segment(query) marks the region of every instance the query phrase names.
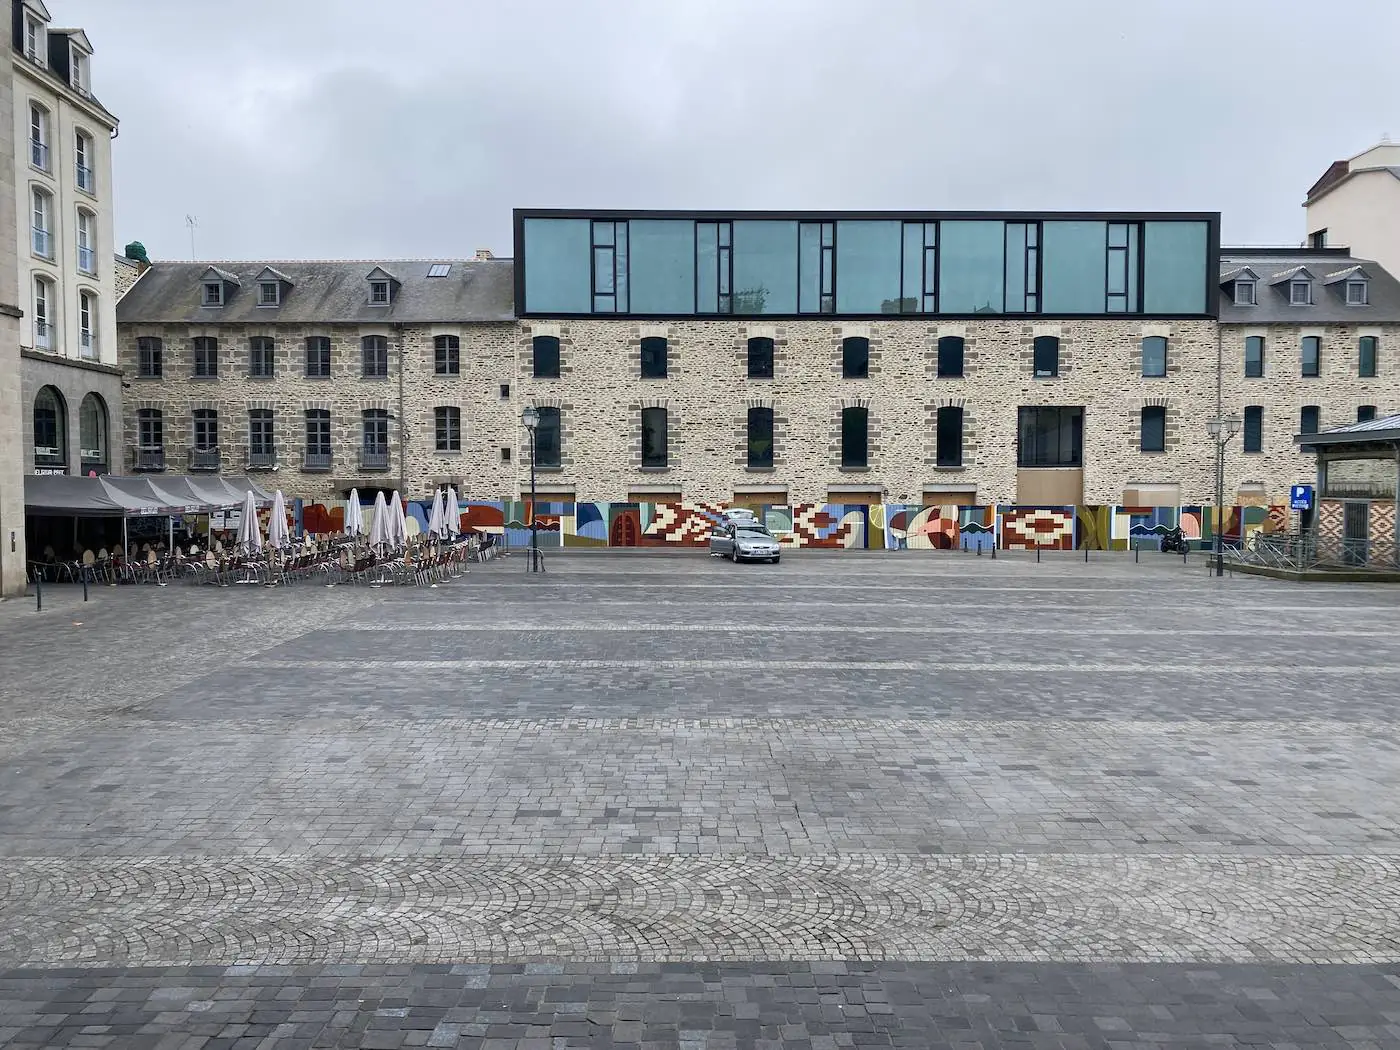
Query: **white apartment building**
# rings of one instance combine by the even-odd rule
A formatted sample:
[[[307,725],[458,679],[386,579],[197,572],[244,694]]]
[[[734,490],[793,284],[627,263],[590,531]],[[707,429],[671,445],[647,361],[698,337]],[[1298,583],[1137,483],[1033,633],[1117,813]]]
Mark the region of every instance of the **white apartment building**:
[[[26,313],[20,324],[23,415],[22,468],[25,473],[103,473],[120,467],[111,452],[121,417],[121,375],[117,367],[113,257],[113,200],[111,145],[118,121],[93,95],[93,46],[82,29],[57,26],[43,0],[12,0],[12,71],[7,79],[12,99],[17,282],[20,308]]]
[[[1393,274],[1400,273],[1400,144],[1384,141],[1349,159],[1335,161],[1309,190],[1304,203],[1308,244],[1313,247],[1346,246],[1358,257],[1373,260]]]

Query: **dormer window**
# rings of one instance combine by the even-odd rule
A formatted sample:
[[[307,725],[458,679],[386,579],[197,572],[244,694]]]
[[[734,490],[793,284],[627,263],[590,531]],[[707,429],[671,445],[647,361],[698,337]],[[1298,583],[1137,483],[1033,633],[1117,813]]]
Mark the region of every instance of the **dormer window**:
[[[1347,281],[1345,287],[1345,300],[1347,305],[1367,305],[1368,299],[1367,282],[1363,279],[1353,279]]]
[[[370,282],[370,295],[369,300],[371,305],[387,305],[390,300],[390,285],[388,281],[382,280],[375,280]]]
[[[278,306],[280,302],[280,284],[276,281],[262,281],[259,285],[259,306]]]
[[[90,94],[89,64],[89,56],[75,45],[70,45],[70,76],[71,86],[80,93],[84,95]]]
[[[390,306],[400,285],[397,278],[382,267],[377,266],[364,277],[368,284],[368,304],[372,306]]]
[[[222,281],[208,281],[203,284],[203,306],[208,307],[222,307],[224,303],[224,289]]]
[[[1312,282],[1303,278],[1290,281],[1290,296],[1289,300],[1291,305],[1312,305]]]
[[[24,18],[24,49],[26,57],[31,61],[40,65],[47,66],[47,35],[44,23],[41,19],[32,13],[26,12]]]
[[[1236,280],[1234,287],[1234,305],[1249,306],[1256,306],[1256,285],[1255,281],[1247,279]]]

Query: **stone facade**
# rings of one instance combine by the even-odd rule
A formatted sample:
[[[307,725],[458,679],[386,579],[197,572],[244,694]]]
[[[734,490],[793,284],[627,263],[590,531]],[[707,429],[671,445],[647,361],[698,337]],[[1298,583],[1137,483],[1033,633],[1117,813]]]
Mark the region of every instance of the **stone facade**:
[[[26,473],[58,472],[76,475],[92,472],[124,474],[118,454],[122,419],[111,410],[122,403],[122,377],[119,368],[94,362],[73,361],[23,350],[23,398],[30,411],[25,412],[23,466]],[[59,432],[62,463],[36,462],[33,406],[39,391],[44,388],[56,395],[61,410]],[[96,428],[84,429],[82,417],[85,400],[90,410],[95,409]]]
[[[118,302],[127,293],[149,266],[136,260],[130,259],[122,255],[116,255],[114,259],[114,293]]]
[[[18,304],[18,269],[7,260],[0,267],[0,598],[23,595],[26,582],[26,556],[23,485],[24,459],[23,399],[21,389],[21,363],[19,347],[23,310]],[[15,244],[17,238],[15,137],[0,134],[0,243]],[[0,92],[0,127],[13,128],[15,120],[13,92]],[[9,48],[0,47],[0,83],[11,83],[13,55]]]
[[[221,470],[239,474],[249,470],[249,410],[270,409],[273,413],[277,467],[266,482],[296,497],[334,499],[349,487],[403,489],[416,495],[437,484],[452,483],[465,492],[500,493],[511,489],[513,461],[502,462],[501,447],[513,448],[515,338],[512,325],[285,325],[271,322],[259,325],[122,324],[120,336],[121,363],[129,384],[125,421],[127,466],[134,468],[140,411],[154,408],[162,413],[167,471],[184,473],[191,467],[188,451],[193,445],[193,411],[210,409],[217,413]],[[390,461],[387,470],[367,470],[361,465],[362,413],[372,408],[389,412]],[[305,413],[311,409],[330,412],[333,460],[330,470],[304,471]],[[461,421],[460,451],[438,451],[435,444],[435,408],[458,407]],[[388,342],[388,372],[382,379],[363,376],[362,339],[382,335]],[[195,377],[192,342],[200,336],[218,341],[217,377]],[[309,336],[330,339],[331,371],[328,377],[307,376],[306,347]],[[459,339],[459,374],[437,375],[435,369],[435,341],[441,335]],[[250,366],[250,339],[272,339],[273,374],[254,375]],[[162,364],[160,376],[142,375],[140,340],[160,339]]]

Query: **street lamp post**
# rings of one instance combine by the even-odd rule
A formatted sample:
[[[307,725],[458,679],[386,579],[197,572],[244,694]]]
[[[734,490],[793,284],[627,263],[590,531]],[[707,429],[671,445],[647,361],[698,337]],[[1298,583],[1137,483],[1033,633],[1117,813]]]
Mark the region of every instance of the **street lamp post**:
[[[1217,523],[1214,531],[1215,573],[1218,578],[1224,575],[1223,552],[1223,532],[1225,524],[1224,511],[1224,479],[1225,449],[1231,439],[1239,432],[1242,422],[1239,416],[1218,416],[1208,420],[1206,426],[1208,434],[1215,445],[1216,455],[1215,474]]]
[[[530,452],[530,516],[531,546],[529,554],[529,572],[537,572],[538,547],[537,542],[535,435],[539,420],[539,413],[533,405],[528,405],[522,412],[521,421],[529,436]]]

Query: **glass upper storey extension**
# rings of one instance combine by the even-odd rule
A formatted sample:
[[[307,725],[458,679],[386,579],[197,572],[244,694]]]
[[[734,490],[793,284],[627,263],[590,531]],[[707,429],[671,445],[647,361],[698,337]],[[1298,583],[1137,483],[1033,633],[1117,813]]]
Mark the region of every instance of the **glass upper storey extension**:
[[[1216,316],[1219,213],[690,213],[515,210],[515,297],[520,317],[878,317],[901,315],[964,318],[1001,315],[1064,318],[1122,315],[1193,318]]]

